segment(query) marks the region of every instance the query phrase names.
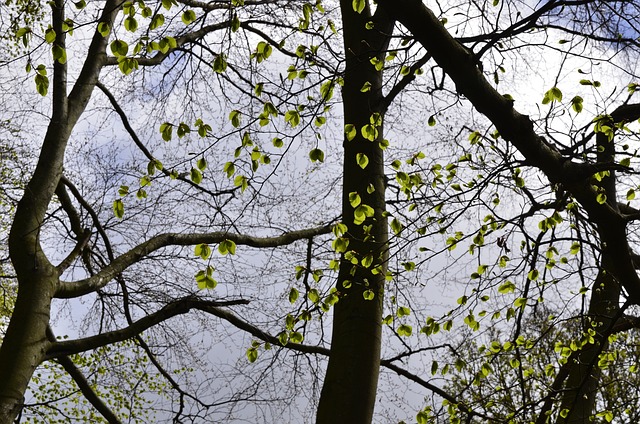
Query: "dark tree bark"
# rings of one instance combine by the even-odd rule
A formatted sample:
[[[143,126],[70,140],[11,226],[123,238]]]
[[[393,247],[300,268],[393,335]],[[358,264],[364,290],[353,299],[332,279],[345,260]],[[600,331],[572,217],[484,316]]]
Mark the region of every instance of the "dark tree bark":
[[[381,8],[372,16],[368,5],[360,14],[354,11],[351,0],[342,0],[341,5],[346,66],[342,93],[345,125],[354,125],[357,135],[351,140],[344,139],[344,158],[342,206],[343,223],[349,228],[345,236],[349,241],[348,251],[355,253],[358,263],[354,264],[343,255],[336,288],[341,294],[339,302],[335,304],[330,358],[319,405],[317,423],[368,423],[372,420],[375,403],[380,362],[382,306],[387,258],[387,221],[385,215],[385,183],[383,150],[379,144],[383,139],[384,109],[382,87],[382,71],[375,68],[370,59],[374,57],[383,62],[393,23]],[[349,199],[350,193],[357,193],[365,204],[374,209],[375,214],[360,225],[354,224],[354,210]],[[362,137],[361,129],[378,117],[379,121],[374,123],[378,132],[374,141]],[[365,169],[358,165],[358,154],[365,154],[369,161]],[[369,266],[363,265],[363,259],[370,255],[374,262]],[[374,298],[366,301],[365,291],[372,291]],[[374,30],[367,30],[365,24],[370,21],[374,22]],[[371,86],[369,91],[360,91],[366,84]]]

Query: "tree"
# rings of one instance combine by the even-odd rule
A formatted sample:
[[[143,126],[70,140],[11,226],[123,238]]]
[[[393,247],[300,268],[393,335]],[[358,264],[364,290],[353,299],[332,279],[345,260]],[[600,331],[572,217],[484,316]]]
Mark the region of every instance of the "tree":
[[[16,207],[8,243],[19,292],[0,352],[0,422],[11,422],[23,407],[23,397],[37,366],[56,359],[95,408],[110,422],[119,422],[113,408],[101,401],[71,358],[80,353],[132,339],[178,396],[173,418],[204,416],[215,405],[184,389],[157,357],[161,334],[172,334],[165,321],[196,309],[254,337],[245,354],[252,364],[275,345],[279,351],[329,357],[317,411],[317,422],[372,422],[381,366],[444,399],[444,414],[454,421],[463,417],[497,420],[583,423],[596,413],[608,420],[612,411],[597,411],[597,392],[615,332],[637,326],[632,313],[640,295],[636,256],[632,249],[637,211],[616,194],[624,186],[629,203],[634,197],[632,142],[640,107],[629,100],[636,89],[634,69],[627,69],[630,96],[625,99],[618,89],[606,98],[594,76],[571,86],[561,79],[577,58],[592,66],[612,51],[635,58],[636,42],[628,36],[638,12],[635,5],[623,2],[549,2],[534,8],[516,1],[487,4],[451,3],[436,14],[419,0],[327,3],[241,1],[200,3],[188,0],[153,4],[108,1],[103,5],[53,3],[51,12],[40,15],[39,3],[21,3],[7,27],[24,46],[24,57],[41,96],[51,92],[51,112],[36,166]],[[560,355],[543,365],[553,379],[542,391],[521,398],[504,418],[464,401],[423,376],[439,372],[437,334],[463,324],[478,332],[490,317],[504,327],[481,368],[477,384],[494,371],[490,361],[510,359],[515,387],[526,391],[536,365],[521,360],[556,331],[524,333],[523,322],[538,310],[549,290],[561,313],[551,325],[560,325],[582,299],[581,329],[558,344]],[[549,39],[563,36],[556,81],[538,93],[542,99],[537,118],[522,114],[514,107],[527,98],[498,92],[502,72],[528,72],[526,64],[511,61],[555,50]],[[463,245],[457,278],[474,287],[438,318],[425,311],[418,283],[433,275],[428,264]],[[123,160],[123,146],[94,153],[74,137],[87,112],[107,103],[133,143],[131,164]],[[88,297],[103,311],[95,335],[58,341],[50,328],[52,300]],[[412,107],[420,112],[418,120],[453,140],[437,158],[437,137],[426,155],[406,135],[421,135],[388,123],[409,122]],[[277,301],[279,271],[274,263],[294,265],[297,283],[285,284],[292,307]],[[216,297],[216,272],[230,280],[228,298]],[[308,180],[305,190],[293,191],[279,173]],[[77,166],[69,152],[96,160],[96,167]],[[324,319],[333,308],[331,343],[324,339]],[[89,143],[99,144],[102,127],[89,128]],[[243,262],[243,257],[266,258],[269,267]],[[260,289],[248,290],[242,283],[249,278],[260,279]],[[429,421],[430,410],[417,411],[418,422]],[[51,25],[40,30],[35,22],[43,15]],[[126,87],[119,86],[115,68],[126,77]],[[218,104],[226,120],[209,114]],[[339,90],[342,113],[332,110]],[[195,274],[194,288],[179,284]],[[412,319],[422,327],[419,335],[413,333]],[[381,360],[381,350],[395,353]],[[131,190],[132,174],[140,185]],[[173,144],[165,150],[158,138]],[[295,208],[278,206],[296,200]],[[565,93],[577,92],[568,104]]]

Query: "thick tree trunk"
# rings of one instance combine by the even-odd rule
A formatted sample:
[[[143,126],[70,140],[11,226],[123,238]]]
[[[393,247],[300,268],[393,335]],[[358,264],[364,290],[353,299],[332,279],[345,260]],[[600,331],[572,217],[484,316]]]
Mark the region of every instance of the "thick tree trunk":
[[[339,302],[335,305],[330,359],[322,391],[316,422],[329,424],[349,423],[371,423],[375,402],[380,362],[381,324],[387,252],[387,221],[385,217],[385,183],[383,150],[379,144],[383,139],[382,71],[375,68],[370,59],[375,56],[382,62],[393,25],[385,16],[371,16],[368,5],[360,15],[352,10],[352,2],[343,0],[341,4],[344,30],[343,35],[347,60],[342,94],[345,124],[353,124],[358,134],[351,140],[344,139],[343,216],[343,223],[349,227],[345,236],[349,241],[348,251],[354,254],[353,262],[343,256],[339,273],[337,288],[341,294]],[[362,224],[354,223],[354,209],[349,196],[358,193],[362,203],[374,209],[375,213]],[[362,136],[361,129],[373,123],[378,133],[372,142]],[[363,153],[369,160],[364,168],[357,162]],[[374,21],[374,30],[367,30],[365,26],[368,21]],[[373,294],[373,299],[365,300],[365,292]],[[370,91],[360,91],[366,85],[370,85]],[[367,257],[373,260],[368,264]]]
[[[596,397],[602,373],[598,365],[598,355],[608,347],[608,337],[619,310],[621,288],[616,277],[614,261],[616,256],[621,256],[620,248],[628,251],[628,246],[609,240],[610,234],[625,233],[624,223],[613,232],[614,223],[610,223],[606,228],[599,227],[601,250],[600,269],[592,288],[587,317],[583,331],[595,330],[594,343],[585,345],[570,368],[561,401],[560,411],[564,411],[556,422],[560,424],[579,424],[591,422],[590,417],[595,413]],[[615,162],[615,145],[613,140],[609,140],[605,134],[597,133],[596,138],[598,153],[597,161],[604,164]],[[604,177],[599,185],[607,197],[607,202],[612,209],[618,211],[615,170],[609,170],[610,175]]]
[[[95,31],[86,59],[72,92],[67,96],[67,65],[57,62],[53,63],[52,99],[52,114],[35,170],[17,207],[9,236],[9,254],[18,279],[18,293],[13,313],[0,349],[0,424],[12,423],[22,407],[24,395],[34,371],[41,364],[50,345],[47,336],[51,303],[59,283],[59,272],[49,261],[40,244],[40,231],[46,212],[63,172],[64,155],[72,129],[85,109],[97,81],[99,73],[106,60],[106,49],[108,38]],[[64,1],[56,0],[51,3],[52,9],[52,25],[57,35],[54,45],[65,48],[64,13]],[[120,0],[107,0],[100,21],[112,25],[121,5]]]

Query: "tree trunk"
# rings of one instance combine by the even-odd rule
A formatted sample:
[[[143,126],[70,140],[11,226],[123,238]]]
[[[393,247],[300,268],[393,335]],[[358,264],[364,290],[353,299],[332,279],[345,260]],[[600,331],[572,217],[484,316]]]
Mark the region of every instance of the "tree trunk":
[[[40,244],[40,231],[46,212],[62,174],[66,147],[73,128],[87,105],[101,69],[105,62],[108,39],[96,31],[94,35],[85,61],[71,93],[67,96],[67,65],[57,61],[53,63],[52,100],[52,114],[35,170],[16,209],[9,237],[9,254],[18,279],[18,291],[15,305],[8,328],[0,349],[0,424],[12,423],[22,407],[24,395],[34,371],[42,362],[50,345],[47,336],[51,303],[59,283],[59,273],[55,266],[49,262]],[[61,0],[51,2],[52,10],[52,26],[56,34],[55,45],[65,48],[65,32],[63,28],[65,3]],[[107,23],[111,26],[121,6],[120,0],[106,0],[102,15],[98,21]]]
[[[580,424],[592,422],[590,418],[595,412],[597,392],[602,372],[598,365],[598,355],[608,347],[608,337],[619,310],[621,288],[616,277],[614,262],[615,257],[620,255],[619,249],[628,249],[627,245],[622,246],[616,241],[609,240],[611,234],[625,232],[624,224],[620,224],[622,228],[612,228],[617,223],[608,223],[606,228],[599,227],[601,250],[600,269],[592,288],[587,317],[583,331],[595,330],[594,343],[585,345],[571,366],[562,397],[560,410],[565,412],[558,419],[559,424]],[[615,158],[615,147],[614,140],[609,140],[605,134],[597,133],[596,138],[598,153],[597,161],[604,164],[613,162]],[[603,178],[599,185],[607,197],[607,202],[614,210],[618,211],[615,175],[615,170],[609,170],[610,175]]]
[[[385,190],[384,157],[380,143],[383,139],[382,70],[377,70],[369,60],[374,57],[383,62],[393,23],[380,12],[372,16],[368,6],[359,14],[354,12],[351,1],[342,0],[341,5],[344,30],[343,34],[346,57],[346,67],[342,94],[345,124],[354,126],[357,135],[351,140],[344,139],[344,159],[342,209],[343,222],[348,228],[345,238],[349,240],[348,251],[354,255],[342,256],[337,285],[341,300],[334,306],[334,317],[330,358],[318,408],[317,423],[346,424],[371,423],[375,403],[380,362],[381,325],[387,254],[387,221],[385,215]],[[362,203],[374,209],[374,215],[361,224],[354,223],[354,208],[349,200],[357,192]],[[373,141],[362,136],[361,128],[373,124],[378,132]],[[374,30],[367,30],[365,26],[368,21],[374,22]],[[369,163],[364,166],[362,154],[366,155]],[[370,91],[360,91],[364,86],[370,84]]]

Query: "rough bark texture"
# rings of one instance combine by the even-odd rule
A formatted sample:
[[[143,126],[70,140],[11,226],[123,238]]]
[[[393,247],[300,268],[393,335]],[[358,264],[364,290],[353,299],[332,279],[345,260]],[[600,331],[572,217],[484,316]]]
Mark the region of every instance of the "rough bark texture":
[[[342,94],[345,124],[353,124],[358,133],[352,141],[344,140],[344,167],[342,209],[343,221],[348,227],[349,250],[354,252],[360,262],[356,265],[342,257],[337,286],[341,294],[340,300],[334,307],[334,318],[330,358],[321,396],[317,417],[318,424],[356,423],[371,423],[376,396],[380,359],[382,304],[386,269],[387,245],[387,221],[384,216],[385,206],[385,184],[383,152],[378,143],[383,139],[382,122],[377,126],[378,136],[374,141],[365,140],[360,131],[363,126],[368,125],[373,114],[378,113],[382,121],[384,113],[382,102],[382,72],[375,69],[369,60],[374,57],[384,60],[383,52],[387,47],[393,24],[381,11],[372,17],[368,7],[360,14],[353,11],[352,1],[341,1],[344,44],[347,60]],[[375,216],[366,220],[363,225],[353,224],[354,210],[349,201],[349,194],[357,192],[363,203],[375,209]],[[357,156],[361,152],[369,158],[369,164],[363,169],[357,164]],[[373,255],[373,264],[369,267],[362,266],[362,259],[367,255]],[[373,300],[364,300],[363,293],[370,289],[374,294]],[[374,22],[374,30],[365,30],[365,24],[370,21]],[[360,92],[365,83],[371,84],[369,92]],[[378,265],[382,265],[377,275],[370,271]],[[375,190],[370,195],[366,189],[371,185]],[[350,282],[350,288],[343,286],[346,281]]]

